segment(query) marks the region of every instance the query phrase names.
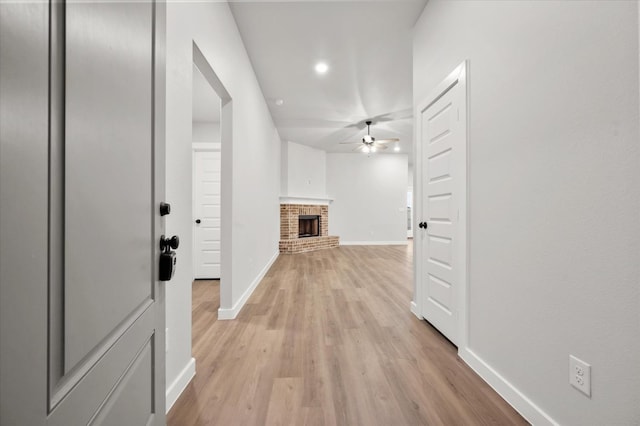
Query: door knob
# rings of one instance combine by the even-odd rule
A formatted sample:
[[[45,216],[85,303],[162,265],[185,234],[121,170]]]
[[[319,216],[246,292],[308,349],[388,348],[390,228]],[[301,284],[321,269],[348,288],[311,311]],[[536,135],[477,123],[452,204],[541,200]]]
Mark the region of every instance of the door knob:
[[[200,219],[196,219],[195,222],[196,224],[200,224],[201,222],[201,220]]]
[[[428,227],[427,222],[420,222],[419,225],[420,228],[427,229]]]
[[[166,238],[163,234],[160,238],[160,249],[163,251],[167,251],[171,248],[173,249],[177,249],[179,245],[179,238],[178,236],[174,236],[170,238]]]

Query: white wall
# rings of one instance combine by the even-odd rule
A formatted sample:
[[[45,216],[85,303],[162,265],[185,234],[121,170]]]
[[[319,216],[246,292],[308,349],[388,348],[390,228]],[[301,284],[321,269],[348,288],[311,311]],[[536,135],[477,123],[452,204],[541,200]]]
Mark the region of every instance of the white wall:
[[[348,154],[328,153],[327,158],[327,187],[328,197],[334,199],[329,208],[329,234],[339,236],[342,243],[407,243],[406,216],[408,157],[403,154],[373,154],[369,156],[362,154]]]
[[[221,307],[231,309],[278,252],[279,229],[280,141],[231,13],[226,3],[187,3],[167,2],[167,134],[167,173],[166,198],[172,205],[172,213],[167,218],[167,233],[179,235],[181,239],[176,276],[166,286],[166,323],[170,333],[170,346],[167,356],[167,385],[171,385],[191,360],[192,202],[192,155],[192,42],[196,43],[231,96],[233,105],[232,190],[231,198],[233,221],[231,228],[232,240],[231,253],[222,253],[223,258],[231,256],[232,272],[232,285],[229,292],[221,294]],[[260,206],[260,221],[255,220],[256,206]]]
[[[280,178],[281,183],[280,194],[284,196],[288,195],[288,147],[289,143],[283,140],[281,143],[281,180]]]
[[[220,123],[210,122],[194,121],[192,124],[192,141],[195,143],[220,143]]]
[[[286,185],[281,188],[287,192],[282,192],[282,195],[294,197],[309,197],[326,198],[326,153],[327,152],[292,142],[283,142],[285,156],[282,165],[282,180],[287,181]]]
[[[640,367],[640,284],[640,186],[638,54],[638,3],[634,1],[452,1],[430,0],[416,26],[414,38],[414,102],[419,103],[451,71],[466,58],[470,60],[470,350],[558,423],[569,425],[640,425]],[[568,358],[570,353],[592,364],[592,399],[586,397],[568,385]]]

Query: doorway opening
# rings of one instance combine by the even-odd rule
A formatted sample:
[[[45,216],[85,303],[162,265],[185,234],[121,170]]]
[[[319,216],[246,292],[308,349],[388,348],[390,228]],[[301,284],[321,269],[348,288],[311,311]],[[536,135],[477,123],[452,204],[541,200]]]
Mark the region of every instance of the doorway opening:
[[[193,215],[193,275],[195,279],[220,280],[221,231],[221,154],[220,131],[220,98],[203,76],[194,63],[193,67],[192,126],[192,173],[193,183],[192,187]]]
[[[218,310],[231,302],[231,229],[232,159],[232,99],[201,50],[193,42],[192,119],[192,203],[193,262],[191,266],[194,282],[198,282],[198,291],[209,293],[210,299],[216,301],[214,308]]]

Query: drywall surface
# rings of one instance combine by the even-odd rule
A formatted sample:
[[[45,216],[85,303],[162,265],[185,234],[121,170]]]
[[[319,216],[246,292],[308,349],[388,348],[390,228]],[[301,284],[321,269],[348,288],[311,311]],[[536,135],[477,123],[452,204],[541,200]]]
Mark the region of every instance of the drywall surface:
[[[342,243],[407,243],[406,216],[408,157],[404,154],[349,154],[327,153],[327,194],[333,201],[329,207],[329,234],[339,236]]]
[[[202,122],[194,121],[192,129],[192,141],[195,143],[220,143],[220,123],[210,122]]]
[[[166,199],[172,206],[171,215],[167,216],[167,234],[181,237],[176,275],[166,286],[166,325],[169,329],[169,346],[167,354],[167,385],[173,382],[191,361],[191,307],[192,257],[192,119],[191,112],[192,102],[193,42],[197,45],[232,98],[233,117],[232,122],[233,141],[231,170],[233,187],[230,199],[222,198],[223,209],[231,203],[233,223],[222,223],[223,227],[231,227],[232,241],[231,250],[222,253],[223,263],[230,257],[232,284],[227,291],[221,292],[221,307],[231,309],[277,252],[279,239],[280,141],[233,18],[226,3],[192,2],[187,3],[167,2],[167,114],[166,118],[167,162]]]
[[[291,142],[283,142],[286,146],[285,152],[287,153],[286,160],[282,165],[282,180],[287,180],[286,188],[287,192],[283,192],[282,195],[296,197],[309,197],[326,198],[326,152],[303,145]]]
[[[640,425],[640,368],[640,299],[640,184],[638,54],[638,3],[634,1],[453,1],[430,0],[416,25],[414,37],[414,102],[419,103],[462,61],[469,59],[470,217],[470,349],[553,419],[565,425]],[[592,395],[590,399],[569,386],[569,353],[592,364]]]
[[[288,142],[282,140],[281,145],[281,176],[280,183],[281,181],[280,195],[284,196],[288,195],[288,170],[287,166],[288,162]]]

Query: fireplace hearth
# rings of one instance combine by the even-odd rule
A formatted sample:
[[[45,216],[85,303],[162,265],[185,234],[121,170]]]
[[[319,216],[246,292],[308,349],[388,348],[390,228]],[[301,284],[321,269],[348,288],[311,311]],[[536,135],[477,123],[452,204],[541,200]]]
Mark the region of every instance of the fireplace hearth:
[[[339,236],[328,236],[328,205],[292,204],[280,204],[280,241],[279,246],[280,252],[289,254],[298,253],[330,248],[338,247],[339,243]]]

